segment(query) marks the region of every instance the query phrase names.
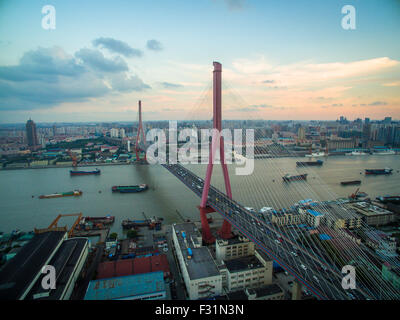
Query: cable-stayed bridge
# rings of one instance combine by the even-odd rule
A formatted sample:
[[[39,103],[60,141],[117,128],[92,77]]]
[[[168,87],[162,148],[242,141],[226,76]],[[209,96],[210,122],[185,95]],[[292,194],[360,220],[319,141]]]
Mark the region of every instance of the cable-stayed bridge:
[[[210,147],[209,158],[206,175],[204,180],[180,164],[161,164],[201,198],[200,211],[203,239],[207,244],[216,240],[210,231],[206,214],[212,212],[217,212],[223,216],[224,222],[219,234],[222,239],[232,237],[231,226],[255,243],[258,248],[276,262],[289,273],[293,275],[300,284],[305,286],[317,299],[400,299],[399,293],[390,282],[383,280],[380,263],[374,257],[374,252],[361,243],[354,242],[340,230],[331,227],[329,231],[335,246],[327,245],[310,236],[304,236],[304,231],[296,224],[282,226],[272,222],[271,211],[262,214],[246,208],[232,198],[232,193],[228,171],[225,161],[224,142],[220,136],[214,136]],[[213,104],[214,109],[213,128],[221,132],[221,74],[222,68],[219,63],[214,63]],[[226,192],[221,191],[211,185],[211,178],[215,156],[219,150]],[[345,274],[341,274],[341,268],[348,263],[355,267],[356,273],[356,289],[345,289],[342,284]],[[319,211],[323,211],[327,217],[334,218],[338,215],[352,215],[340,206],[332,206],[327,203],[321,202],[318,206]],[[250,190],[247,192],[273,193],[272,189],[266,185],[264,190]],[[309,203],[293,209],[306,211],[314,209]],[[146,151],[143,142],[138,140],[136,145],[137,151]],[[299,184],[303,192],[311,192],[308,186]],[[139,128],[143,130],[140,114],[140,123]],[[287,197],[293,197],[288,192]],[[280,168],[271,168],[278,171]]]

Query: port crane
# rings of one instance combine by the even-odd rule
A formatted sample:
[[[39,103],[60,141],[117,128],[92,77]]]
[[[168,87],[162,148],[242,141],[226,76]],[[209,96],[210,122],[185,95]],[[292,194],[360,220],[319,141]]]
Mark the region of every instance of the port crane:
[[[77,218],[68,232],[68,238],[72,237],[75,228],[79,223],[82,218],[82,213],[75,213],[73,214],[59,214],[53,221],[49,226],[48,228],[42,229],[36,229],[34,230],[36,234],[38,234],[50,231],[67,231],[67,226],[61,227],[57,226],[59,221],[62,217],[73,216],[77,216]]]

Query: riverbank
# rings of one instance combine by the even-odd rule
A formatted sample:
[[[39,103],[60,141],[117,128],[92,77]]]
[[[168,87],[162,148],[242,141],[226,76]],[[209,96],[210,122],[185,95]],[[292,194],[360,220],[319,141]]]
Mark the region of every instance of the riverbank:
[[[5,170],[3,171],[12,170],[33,169],[37,169],[56,168],[74,168],[70,165],[47,165],[43,166],[36,166],[16,167],[8,167],[0,168],[0,170]],[[83,167],[88,167],[109,166],[121,166],[126,165],[124,166],[132,165],[136,165],[136,163],[130,163],[120,162],[122,163],[116,162],[118,163],[104,163],[84,164],[80,164],[76,167],[78,168]]]

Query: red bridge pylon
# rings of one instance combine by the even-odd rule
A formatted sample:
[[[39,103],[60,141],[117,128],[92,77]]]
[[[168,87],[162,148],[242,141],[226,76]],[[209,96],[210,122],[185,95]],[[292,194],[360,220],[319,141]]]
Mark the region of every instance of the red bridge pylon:
[[[142,121],[142,117],[141,100],[139,100],[138,105],[139,119],[139,123],[137,131],[136,142],[135,150],[136,156],[136,161],[141,161],[140,156],[140,151],[144,151],[145,152],[143,161],[146,161],[146,150],[141,150],[140,145],[140,133],[142,133],[142,141],[144,146],[145,144],[145,138]]]
[[[215,239],[211,233],[208,221],[207,220],[207,213],[214,212],[216,211],[207,205],[209,191],[213,167],[218,145],[219,145],[220,160],[223,172],[226,192],[227,196],[232,199],[232,195],[230,181],[227,166],[225,162],[224,147],[224,142],[223,137],[219,134],[222,129],[222,91],[221,82],[222,66],[218,61],[213,63],[214,68],[213,75],[213,129],[216,129],[213,134],[212,141],[210,148],[209,158],[203,190],[201,202],[199,207],[202,227],[202,233],[203,241],[207,243],[211,243],[215,241]],[[227,239],[232,237],[231,228],[231,224],[225,219],[219,232],[220,238]]]

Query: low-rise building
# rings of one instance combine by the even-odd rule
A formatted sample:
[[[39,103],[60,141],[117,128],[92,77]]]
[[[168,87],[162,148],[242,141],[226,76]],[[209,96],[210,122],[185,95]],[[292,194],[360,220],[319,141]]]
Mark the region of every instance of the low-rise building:
[[[188,295],[190,300],[204,299],[209,297],[222,295],[222,277],[218,268],[208,248],[201,246],[202,238],[200,233],[194,223],[183,223],[181,224],[173,224],[172,229],[173,233],[172,237],[181,272],[183,277]]]
[[[220,267],[220,271],[223,277],[224,281],[223,285],[228,292],[236,291],[247,288],[257,288],[272,283],[272,278],[273,264],[272,260],[267,259],[257,251],[255,251],[255,255],[228,260]]]
[[[271,218],[272,223],[276,224],[279,226],[298,224],[302,223],[304,220],[304,212],[302,211],[292,211],[288,212],[276,212],[272,213]]]
[[[249,241],[246,237],[240,236],[234,238],[225,240],[223,239],[216,239],[216,260],[219,265],[223,261],[225,261],[245,256],[254,255],[255,250],[255,246],[253,242]]]
[[[284,300],[284,290],[277,284],[270,284],[257,288],[247,288],[243,290],[233,292],[226,294],[229,300]]]
[[[13,258],[4,265],[0,272],[0,300],[48,299],[51,300],[66,300],[70,298],[73,289],[78,278],[87,259],[89,248],[89,242],[87,238],[75,238],[67,239],[67,232],[63,231],[49,231],[37,234],[24,246],[23,246]],[[44,265],[50,265],[54,267],[57,276],[56,285],[56,289],[43,289],[41,285],[43,277],[46,275],[41,272]]]
[[[392,266],[386,262],[382,265],[382,275],[383,279],[384,279],[392,283],[392,284],[396,289],[400,291],[400,267],[398,266]],[[399,295],[400,297],[400,292]]]
[[[134,275],[103,279],[90,281],[84,300],[159,300],[166,299],[166,288],[163,276],[163,272],[159,271],[160,272],[154,272]]]
[[[357,202],[355,203],[349,203],[347,206],[349,207],[359,214],[362,218],[368,225],[375,226],[379,226],[388,224],[395,221],[396,217],[395,213],[382,208],[367,202]]]

